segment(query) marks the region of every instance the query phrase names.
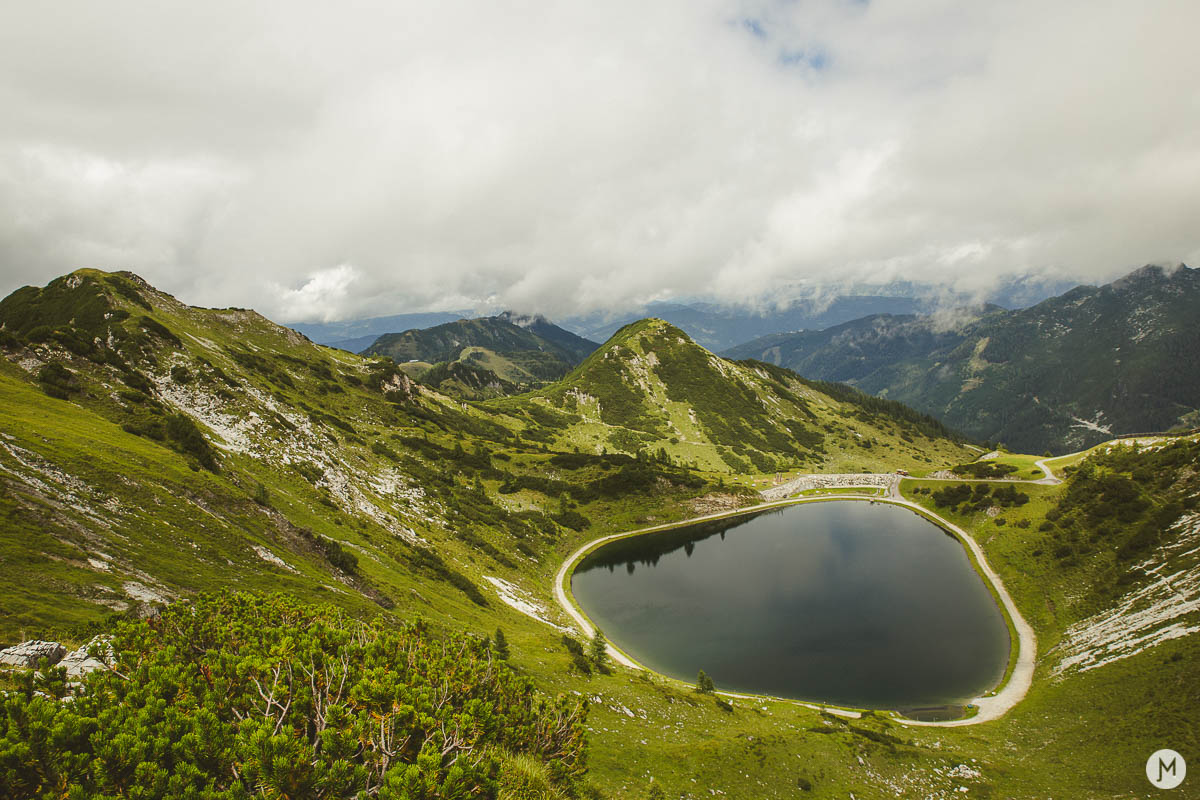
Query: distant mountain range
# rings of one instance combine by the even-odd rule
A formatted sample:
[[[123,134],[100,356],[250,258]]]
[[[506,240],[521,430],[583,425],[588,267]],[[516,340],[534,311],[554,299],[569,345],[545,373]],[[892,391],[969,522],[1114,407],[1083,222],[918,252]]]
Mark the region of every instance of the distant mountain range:
[[[1103,287],[1081,286],[1024,310],[1010,311],[993,306],[929,315],[875,314],[824,330],[767,336],[727,350],[727,357],[759,359],[791,368],[810,378],[846,382],[869,393],[901,401],[979,439],[998,441],[1023,451],[1067,451],[1082,448],[1123,433],[1157,431],[1200,423],[1200,271],[1183,266],[1173,270],[1150,265]]]
[[[367,356],[387,356],[406,366],[406,371],[426,384],[447,394],[464,399],[480,399],[511,394],[563,377],[597,348],[597,344],[559,327],[540,316],[522,316],[508,312],[493,317],[462,319],[428,328],[384,334],[360,352]]]
[[[635,312],[600,312],[565,317],[557,321],[560,327],[597,342],[603,342],[624,325],[646,317],[662,318],[685,331],[694,341],[717,352],[769,334],[805,330],[819,330],[873,314],[916,314],[956,304],[943,287],[896,280],[872,295],[839,295],[824,299],[799,300],[782,309],[747,309],[703,300],[650,303]],[[290,326],[309,337],[312,341],[358,353],[370,346],[380,336],[479,316],[466,310],[402,314],[325,323],[295,323]],[[1001,282],[985,296],[986,302],[1010,309],[1024,308],[1074,287],[1074,283],[1018,276]],[[961,294],[956,302],[964,305],[969,299]]]
[[[721,350],[771,333],[824,328],[871,314],[883,313],[904,314],[932,310],[933,302],[926,299],[896,296],[847,296],[834,298],[830,303],[798,303],[786,309],[760,312],[704,302],[686,303],[651,302],[638,314],[619,314],[597,313],[567,317],[559,321],[560,328],[596,342],[604,341],[623,326],[645,317],[661,318],[681,328],[699,344],[713,350]],[[361,353],[383,335],[428,328],[475,317],[472,313],[464,311],[404,314],[328,323],[298,323],[291,326],[315,342]],[[529,319],[545,319],[537,314]]]
[[[875,296],[840,296],[827,305],[799,303],[782,310],[757,311],[723,306],[711,303],[649,303],[642,314],[614,317],[598,314],[565,318],[560,322],[563,326],[589,339],[603,342],[625,325],[647,316],[662,319],[680,328],[699,344],[714,351],[720,351],[768,334],[803,330],[819,330],[868,315],[881,313],[902,314],[916,313],[933,309],[930,301],[907,297]]]
[[[419,328],[427,328],[471,316],[470,312],[430,312],[426,313],[411,313],[325,323],[297,323],[290,326],[316,343],[335,347],[357,353],[368,347],[380,336],[384,334]]]

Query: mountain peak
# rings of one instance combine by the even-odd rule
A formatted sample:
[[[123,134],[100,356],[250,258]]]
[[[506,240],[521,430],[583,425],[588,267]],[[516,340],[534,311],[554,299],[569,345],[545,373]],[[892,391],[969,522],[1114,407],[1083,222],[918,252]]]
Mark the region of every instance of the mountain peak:
[[[674,325],[660,318],[648,317],[627,324],[614,333],[605,346],[619,345],[626,344],[632,341],[644,340],[653,337],[668,337],[676,339],[681,343],[699,347],[686,332]]]
[[[647,441],[669,442],[668,452],[689,459],[701,468],[719,471],[774,471],[786,464],[825,463],[827,436],[836,430],[857,444],[882,436],[870,414],[851,411],[864,426],[851,430],[830,421],[846,412],[839,402],[864,403],[856,390],[811,384],[789,371],[763,363],[735,362],[714,355],[673,324],[659,318],[646,318],[626,325],[562,381],[541,395],[553,406],[577,417],[582,445],[635,452]]]
[[[1181,262],[1158,264],[1148,264],[1133,271],[1109,284],[1112,289],[1118,291],[1123,291],[1147,285],[1164,283],[1188,277],[1196,271]]]
[[[548,325],[552,324],[544,315],[538,314],[531,315],[518,313],[511,310],[506,310],[497,315],[496,318],[522,328],[528,329],[543,325]]]
[[[565,375],[596,348],[595,344],[552,324],[540,315],[529,316],[507,311],[496,316],[470,319],[462,319],[423,329],[414,329],[382,335],[363,351],[363,355],[387,355],[399,362],[420,362],[432,365],[471,361],[471,368],[456,367],[430,371],[420,379],[451,393],[462,394],[458,388],[474,396],[475,391],[484,385],[506,392],[515,391],[519,386],[541,385]],[[482,371],[493,373],[493,380],[481,378]],[[457,382],[453,389],[449,384],[442,386],[441,381]]]

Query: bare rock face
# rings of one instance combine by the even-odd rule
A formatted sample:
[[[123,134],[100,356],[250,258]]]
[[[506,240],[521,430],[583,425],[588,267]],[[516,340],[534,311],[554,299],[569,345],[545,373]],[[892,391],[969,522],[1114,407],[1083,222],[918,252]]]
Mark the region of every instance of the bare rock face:
[[[69,654],[58,665],[66,668],[68,678],[79,678],[91,672],[104,668],[113,661],[113,653],[109,636],[97,636],[86,644]]]
[[[27,668],[36,668],[42,658],[46,658],[51,665],[57,664],[66,655],[66,649],[61,643],[36,640],[31,640],[0,651],[0,666]]]

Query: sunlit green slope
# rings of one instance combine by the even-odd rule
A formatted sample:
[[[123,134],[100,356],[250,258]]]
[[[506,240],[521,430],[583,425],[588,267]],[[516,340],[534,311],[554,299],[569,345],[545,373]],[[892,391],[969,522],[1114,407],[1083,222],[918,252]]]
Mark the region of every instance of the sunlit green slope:
[[[973,452],[941,425],[900,405],[872,398],[842,386],[807,381],[790,371],[755,361],[732,362],[718,357],[692,342],[681,330],[661,320],[647,319],[624,327],[561,382],[533,396],[495,404],[496,408],[545,408],[546,427],[555,431],[555,443],[589,452],[635,451],[642,448],[661,449],[672,459],[706,470],[739,474],[803,469],[820,472],[880,471],[965,460]]]

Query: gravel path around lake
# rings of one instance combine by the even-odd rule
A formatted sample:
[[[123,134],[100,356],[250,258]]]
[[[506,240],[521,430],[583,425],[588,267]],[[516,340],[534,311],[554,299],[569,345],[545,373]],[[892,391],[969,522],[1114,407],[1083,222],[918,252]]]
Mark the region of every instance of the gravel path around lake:
[[[925,721],[898,719],[902,724],[938,727],[953,727],[984,723],[1000,718],[1024,698],[1031,686],[1036,663],[1036,636],[1032,628],[1020,613],[1000,578],[990,566],[980,546],[965,530],[911,501],[900,499],[889,499],[888,502],[911,509],[933,519],[937,524],[956,534],[972,552],[981,571],[995,589],[1017,635],[1018,659],[1008,680],[998,692],[992,695],[977,697],[970,702],[978,708],[977,714],[966,719],[942,721]]]
[[[899,476],[891,475],[888,498],[868,495],[844,495],[776,501],[747,507],[731,512],[716,513],[678,522],[659,525],[624,533],[613,534],[590,541],[576,550],[562,563],[554,578],[554,598],[587,639],[594,635],[594,628],[568,597],[566,586],[572,567],[589,551],[614,540],[752,512],[812,502],[829,502],[833,500],[864,500],[891,504],[908,508],[956,535],[972,553],[983,575],[994,588],[1017,634],[1018,659],[1009,679],[997,693],[970,700],[979,710],[973,717],[957,720],[940,721],[896,720],[904,724],[934,727],[955,727],[985,723],[1000,718],[1024,698],[1031,686],[1036,659],[1036,637],[1032,628],[1021,615],[999,577],[990,566],[981,548],[965,530],[899,495]],[[614,662],[633,669],[645,669],[609,643],[608,652]],[[790,702],[812,708],[816,707],[811,702],[719,692],[722,696]]]
[[[554,596],[556,601],[587,638],[594,634],[594,628],[568,597],[565,587],[572,566],[590,550],[614,540],[752,512],[811,502],[828,502],[832,500],[853,500],[889,503],[908,508],[956,535],[973,554],[981,572],[994,588],[1017,634],[1018,659],[1005,685],[995,694],[975,698],[971,702],[979,710],[971,717],[959,720],[925,721],[898,718],[901,724],[930,727],[957,727],[984,723],[1001,718],[1026,696],[1031,686],[1036,663],[1036,634],[1019,611],[1000,578],[990,566],[981,548],[965,530],[914,502],[905,499],[900,492],[901,479],[928,480],[890,473],[865,473],[857,475],[801,475],[786,484],[762,492],[763,496],[774,501],[743,508],[601,537],[580,547],[565,560],[555,575]],[[786,499],[785,490],[816,478],[815,486],[828,487],[833,486],[884,487],[887,496],[845,494],[833,496]],[[1087,452],[1086,450],[1064,456],[1037,459],[1034,464],[1045,474],[1041,479],[1016,479],[1002,482],[1054,485],[1063,484],[1063,478],[1055,474],[1047,462]],[[744,699],[790,702],[810,708],[827,708],[807,702],[718,691],[723,696]],[[1151,436],[1127,440],[1114,439],[1108,445],[1123,444],[1153,445],[1173,438],[1168,436]],[[646,669],[610,644],[607,651],[616,663],[634,669]],[[857,711],[828,708],[833,713],[857,717]],[[959,479],[965,482],[1001,482],[996,479]]]
[[[590,639],[594,634],[594,628],[567,597],[564,586],[571,568],[584,554],[594,547],[615,539],[622,538],[629,534],[617,534],[600,538],[584,545],[567,558],[556,573],[554,587],[554,596],[561,608],[565,611],[582,633],[585,639]],[[610,657],[617,663],[633,669],[643,668],[609,643],[607,650]]]

